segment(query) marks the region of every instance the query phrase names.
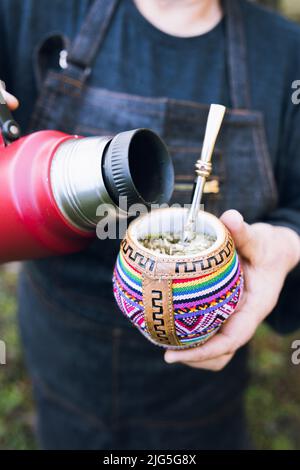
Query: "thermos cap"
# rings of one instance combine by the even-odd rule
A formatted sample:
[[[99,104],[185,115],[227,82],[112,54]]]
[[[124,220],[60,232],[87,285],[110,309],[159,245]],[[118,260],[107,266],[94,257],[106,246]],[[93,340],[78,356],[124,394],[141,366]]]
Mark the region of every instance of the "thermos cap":
[[[169,201],[173,191],[174,183],[174,171],[172,161],[165,145],[158,135],[148,129],[137,129],[117,134],[112,140],[107,148],[103,161],[103,178],[108,191],[115,204],[119,205],[119,201],[120,197],[126,197],[130,214],[130,206],[139,203],[149,207],[153,204],[160,204]]]

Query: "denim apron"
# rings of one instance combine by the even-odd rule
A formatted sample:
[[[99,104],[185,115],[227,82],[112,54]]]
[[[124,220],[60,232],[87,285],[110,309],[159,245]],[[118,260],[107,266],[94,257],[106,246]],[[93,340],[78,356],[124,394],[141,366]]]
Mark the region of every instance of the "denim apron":
[[[225,369],[217,373],[193,369],[180,364],[168,365],[164,363],[162,350],[148,342],[133,328],[116,308],[110,294],[112,269],[120,241],[96,241],[83,253],[27,263],[20,277],[19,290],[19,314],[21,330],[28,366],[31,374],[38,411],[38,428],[41,445],[45,448],[98,449],[245,449],[247,442],[243,409],[243,394],[247,381],[247,348],[241,349]],[[200,103],[163,98],[137,96],[89,86],[89,78],[96,54],[101,54],[101,46],[119,4],[117,0],[94,0],[80,31],[69,50],[67,68],[59,72],[51,70],[46,75],[32,119],[32,129],[53,129],[85,135],[108,135],[138,127],[148,127],[159,133],[168,145],[175,165],[176,183],[172,202],[189,203],[194,180],[194,164],[200,154],[209,107]],[[213,170],[204,201],[206,209],[217,215],[230,208],[239,209],[250,223],[261,218],[276,205],[277,192],[267,147],[262,113],[252,110],[246,66],[246,48],[243,23],[239,2],[225,1],[227,66],[231,101],[213,159]]]

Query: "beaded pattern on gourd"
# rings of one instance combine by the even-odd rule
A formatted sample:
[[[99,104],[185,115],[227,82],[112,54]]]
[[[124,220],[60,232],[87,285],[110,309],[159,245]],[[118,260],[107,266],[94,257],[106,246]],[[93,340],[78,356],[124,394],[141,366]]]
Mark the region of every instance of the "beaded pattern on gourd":
[[[174,320],[177,336],[183,346],[193,345],[193,343],[204,342],[219,329],[221,325],[235,310],[241,294],[243,282],[240,265],[235,251],[228,263],[214,273],[193,278],[173,279],[172,284],[174,315]],[[114,269],[113,282],[114,295],[119,306],[124,315],[137,327],[141,330],[144,335],[149,337],[144,316],[142,284],[142,274],[125,259],[124,255],[120,252]]]

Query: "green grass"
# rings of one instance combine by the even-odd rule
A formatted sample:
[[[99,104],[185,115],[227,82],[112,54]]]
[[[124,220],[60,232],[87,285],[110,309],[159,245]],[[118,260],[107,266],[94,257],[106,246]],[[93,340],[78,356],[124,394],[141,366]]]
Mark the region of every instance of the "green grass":
[[[34,414],[29,381],[24,366],[17,329],[16,314],[16,300],[15,296],[16,276],[15,272],[7,271],[1,268],[0,273],[0,339],[5,341],[7,350],[6,365],[0,365],[0,449],[32,449],[36,447],[33,435],[34,421]]]
[[[300,332],[288,337],[283,338],[274,334],[267,326],[263,325],[259,330],[252,342],[251,355],[251,362],[252,380],[247,392],[246,403],[250,431],[256,448],[263,449],[300,449],[300,366],[293,366],[290,361],[292,340],[300,337]],[[34,428],[35,418],[29,382],[24,366],[17,330],[15,293],[16,273],[0,268],[0,339],[5,340],[7,345],[7,364],[0,367],[0,449],[31,449],[36,448],[34,437]]]
[[[296,366],[291,363],[291,344],[294,339],[300,339],[299,331],[287,337],[281,337],[273,333],[266,325],[262,325],[251,344],[251,363],[252,377],[251,384],[248,389],[246,403],[250,430],[256,447],[260,449],[287,450],[300,449],[300,373],[300,365]]]

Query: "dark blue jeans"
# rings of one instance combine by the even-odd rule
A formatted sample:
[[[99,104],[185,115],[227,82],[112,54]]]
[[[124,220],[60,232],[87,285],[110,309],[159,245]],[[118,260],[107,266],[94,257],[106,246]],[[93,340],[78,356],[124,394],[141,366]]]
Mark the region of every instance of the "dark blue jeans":
[[[55,293],[44,292],[25,271],[20,275],[19,290],[19,314],[21,331],[28,365],[32,378],[38,413],[38,432],[41,446],[50,449],[239,449],[247,447],[243,407],[243,391],[245,384],[245,351],[241,351],[224,371],[217,373],[196,370],[180,364],[168,365],[163,361],[163,351],[149,342],[129,324],[124,323],[124,327],[112,327],[67,310],[53,300]]]

